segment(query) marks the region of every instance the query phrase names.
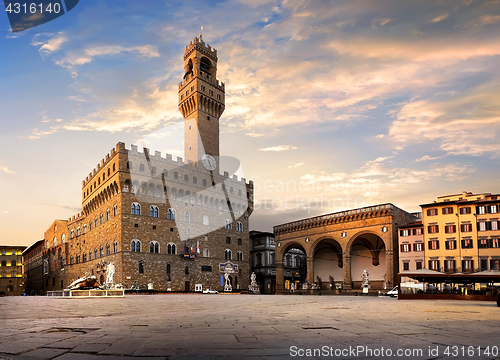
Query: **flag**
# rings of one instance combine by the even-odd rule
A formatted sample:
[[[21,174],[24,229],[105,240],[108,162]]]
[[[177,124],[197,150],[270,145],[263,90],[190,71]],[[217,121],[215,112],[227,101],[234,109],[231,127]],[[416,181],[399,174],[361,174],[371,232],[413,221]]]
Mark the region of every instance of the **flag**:
[[[184,252],[186,255],[187,251],[187,240],[185,240],[184,248]]]
[[[197,242],[197,253],[200,254],[200,252],[199,239]]]
[[[190,250],[192,254],[194,250],[193,247],[193,243],[191,240],[191,245]]]

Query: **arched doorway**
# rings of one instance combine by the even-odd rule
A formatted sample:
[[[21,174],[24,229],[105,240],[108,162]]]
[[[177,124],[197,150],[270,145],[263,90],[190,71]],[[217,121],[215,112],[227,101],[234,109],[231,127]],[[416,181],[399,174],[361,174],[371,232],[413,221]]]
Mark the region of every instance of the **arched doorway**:
[[[353,240],[350,250],[351,262],[351,277],[353,285],[353,289],[361,289],[363,270],[367,268],[371,285],[371,289],[378,290],[383,289],[387,271],[386,266],[386,249],[384,241],[378,236],[371,233],[367,233],[359,236]]]
[[[297,290],[302,288],[302,284],[306,282],[307,276],[307,258],[305,249],[299,245],[291,245],[286,251],[283,256],[282,261],[283,265],[284,283],[284,290],[287,291]]]
[[[344,274],[343,273],[343,253],[341,245],[336,241],[332,239],[323,239],[314,247],[314,280],[316,281],[317,277],[321,278],[323,288],[327,288],[330,284],[331,279],[337,283],[343,283]]]

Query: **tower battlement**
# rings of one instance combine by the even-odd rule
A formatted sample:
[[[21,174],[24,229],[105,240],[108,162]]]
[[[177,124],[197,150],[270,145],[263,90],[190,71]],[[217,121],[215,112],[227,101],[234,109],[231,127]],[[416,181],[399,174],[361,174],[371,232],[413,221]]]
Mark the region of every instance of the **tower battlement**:
[[[193,51],[197,50],[216,61],[217,61],[217,50],[204,42],[201,36],[199,37],[201,38],[195,37],[190,43],[190,44],[185,47],[184,52],[184,59],[187,59]]]

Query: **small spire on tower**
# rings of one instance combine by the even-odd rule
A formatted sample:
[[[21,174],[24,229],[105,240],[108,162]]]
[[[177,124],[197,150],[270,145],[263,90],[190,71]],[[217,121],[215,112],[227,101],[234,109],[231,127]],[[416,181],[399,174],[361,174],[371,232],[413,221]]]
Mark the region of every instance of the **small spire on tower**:
[[[200,40],[202,40],[202,37],[203,25],[201,25],[199,37],[200,37]]]

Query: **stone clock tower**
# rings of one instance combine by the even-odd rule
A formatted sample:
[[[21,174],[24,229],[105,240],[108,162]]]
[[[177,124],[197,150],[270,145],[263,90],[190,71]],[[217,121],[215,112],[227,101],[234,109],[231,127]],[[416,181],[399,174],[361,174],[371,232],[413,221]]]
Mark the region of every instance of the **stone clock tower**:
[[[219,154],[219,119],[225,108],[225,90],[224,83],[219,83],[216,76],[217,68],[217,51],[203,41],[200,33],[200,38],[196,37],[184,50],[184,79],[179,85],[179,109],[185,120],[184,155],[186,163],[190,161],[196,163],[202,160],[203,154],[208,154],[217,158]]]

